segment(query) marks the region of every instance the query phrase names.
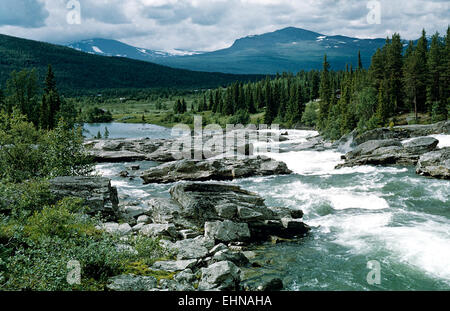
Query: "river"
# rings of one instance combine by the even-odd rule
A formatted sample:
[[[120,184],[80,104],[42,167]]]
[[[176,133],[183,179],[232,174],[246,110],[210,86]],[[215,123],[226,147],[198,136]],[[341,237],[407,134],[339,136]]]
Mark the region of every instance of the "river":
[[[263,267],[255,270],[255,277],[261,274],[274,275],[282,278],[287,290],[450,290],[450,181],[431,179],[416,175],[413,167],[385,167],[363,166],[353,168],[333,169],[341,160],[341,154],[336,150],[322,151],[293,151],[269,155],[277,160],[284,161],[294,173],[293,175],[250,178],[230,182],[257,193],[266,199],[266,205],[299,208],[305,212],[304,221],[313,228],[306,238],[297,241],[274,244],[269,243],[254,250]],[[172,185],[143,185],[139,177],[131,180],[118,177],[118,173],[126,168],[131,163],[97,164],[97,172],[112,179],[112,183],[117,187],[122,200],[141,200],[151,196],[169,196],[168,190]],[[111,138],[134,137],[168,138],[171,130],[151,125],[122,124],[114,123],[85,126],[95,135],[107,125]],[[317,135],[314,131],[294,131],[289,131],[290,142],[280,143],[280,147],[286,149],[292,141],[298,144],[305,142],[307,137]],[[374,260],[380,263],[381,283],[370,285],[367,281],[367,274],[371,271],[366,264]],[[436,135],[441,147],[450,145],[450,135]],[[139,162],[141,170],[158,164],[153,162]]]

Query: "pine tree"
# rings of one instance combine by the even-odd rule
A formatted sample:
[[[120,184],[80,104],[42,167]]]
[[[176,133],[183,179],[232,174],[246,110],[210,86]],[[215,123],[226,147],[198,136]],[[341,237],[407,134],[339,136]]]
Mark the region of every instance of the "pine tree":
[[[211,90],[209,93],[209,101],[208,108],[207,110],[211,111],[213,110],[214,102],[213,97],[213,93]]]
[[[414,110],[416,121],[418,117],[418,107],[417,94],[418,86],[420,78],[418,67],[419,62],[417,53],[415,51],[410,54],[408,58],[405,59],[404,70],[404,79],[403,77],[404,85],[404,89],[408,103],[413,110]]]
[[[387,81],[383,81],[385,82],[382,82],[379,90],[378,101],[377,111],[376,112],[376,116],[378,120],[382,126],[386,125],[389,116],[389,112],[388,103],[386,99],[386,89],[385,85],[387,84]]]
[[[179,99],[177,99],[173,108],[173,110],[175,114],[179,114],[181,110],[181,103]]]
[[[268,125],[271,125],[275,117],[276,113],[276,112],[273,101],[272,88],[271,82],[269,78],[269,77],[266,78],[265,93],[265,98],[266,106],[265,110],[264,123]]]
[[[428,74],[427,62],[428,42],[425,30],[422,31],[422,36],[419,40],[415,51],[416,57],[417,62],[415,67],[417,72],[418,78],[416,82],[416,94],[417,110],[421,112],[425,112],[432,109],[426,106],[426,85]]]
[[[443,61],[442,56],[442,52],[443,48],[439,40],[439,34],[437,33],[433,36],[427,62],[428,70],[427,93],[427,106],[432,108],[433,119],[438,120],[442,120],[446,111],[446,101],[442,100],[443,90],[441,83],[441,79],[442,69],[441,64]]]
[[[105,139],[108,139],[110,134],[108,129],[109,128],[105,127],[104,136]],[[145,118],[143,115],[144,119],[145,121]]]
[[[223,107],[223,114],[226,115],[232,115],[234,112],[233,102],[233,98],[232,89],[230,88],[228,88],[226,94],[225,101]]]
[[[358,71],[359,71],[363,70],[363,66],[362,62],[361,55],[360,51],[358,51]]]
[[[186,113],[187,111],[187,104],[184,98],[183,97],[181,104],[181,113]]]
[[[6,106],[4,94],[2,89],[1,88],[0,86],[0,111],[4,109],[6,110]]]
[[[442,73],[441,77],[442,93],[442,102],[443,100],[442,106],[445,110],[444,115],[445,113],[445,119],[449,118],[448,117],[448,113],[447,108],[450,103],[450,27],[448,27],[447,32],[445,39],[445,45],[443,55],[444,55],[442,63]]]
[[[400,111],[404,111],[405,109],[403,102],[404,95],[402,87],[403,71],[403,54],[402,56],[403,49],[403,45],[399,34],[395,33],[392,37],[392,41],[387,48],[386,71],[386,75],[388,80],[387,93],[387,97],[390,103],[389,114],[393,115],[397,111],[398,107]]]
[[[323,68],[321,75],[320,89],[319,91],[320,97],[319,114],[319,118],[318,123],[319,129],[324,129],[326,125],[327,120],[330,107],[330,102],[334,96],[332,93],[330,74],[329,69],[330,71],[330,65],[327,60],[327,55],[324,55]]]
[[[40,119],[40,124],[46,126],[44,127],[48,129],[52,129],[56,126],[57,120],[57,116],[61,108],[61,100],[56,87],[56,83],[55,76],[52,69],[52,65],[48,65],[48,69],[47,74],[45,81],[44,93],[43,95],[40,115],[42,119],[43,118],[47,118],[47,120]]]

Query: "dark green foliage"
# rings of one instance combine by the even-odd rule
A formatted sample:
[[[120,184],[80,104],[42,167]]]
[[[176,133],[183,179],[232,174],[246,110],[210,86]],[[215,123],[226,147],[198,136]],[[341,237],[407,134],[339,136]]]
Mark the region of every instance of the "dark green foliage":
[[[106,111],[97,107],[94,107],[90,108],[85,112],[84,121],[90,123],[107,123],[112,121],[113,119],[112,114],[108,111]]]
[[[215,73],[208,73],[177,69],[142,61],[133,60],[120,57],[108,57],[88,54],[70,48],[34,41],[17,38],[4,35],[0,35],[0,85],[4,85],[10,72],[17,70],[37,68],[36,74],[42,77],[48,72],[48,64],[52,63],[54,73],[58,81],[58,89],[68,95],[85,94],[94,90],[117,89],[123,89],[168,88],[187,89],[216,87],[238,81],[252,81],[259,80],[263,76],[238,75]]]
[[[324,56],[323,69],[321,75],[321,80],[319,93],[320,97],[319,114],[319,121],[318,125],[319,129],[324,129],[326,120],[328,119],[328,115],[330,108],[331,101],[333,100],[334,96],[331,86],[330,75],[329,71],[330,65],[327,60],[327,55]]]
[[[32,123],[26,121],[26,118],[15,110],[10,114],[4,112],[0,112],[0,179],[6,179],[11,181],[18,182],[32,178],[77,175],[84,175],[91,171],[90,160],[82,144],[83,140],[81,133],[81,129],[71,128],[62,119],[54,130],[50,131],[37,130]]]
[[[19,112],[27,117],[29,121],[33,122],[36,126],[39,125],[39,113],[38,108],[39,94],[38,79],[36,69],[30,69],[32,70],[12,71],[10,74],[9,78],[6,82],[6,92],[5,107],[7,112],[11,113],[15,107]]]

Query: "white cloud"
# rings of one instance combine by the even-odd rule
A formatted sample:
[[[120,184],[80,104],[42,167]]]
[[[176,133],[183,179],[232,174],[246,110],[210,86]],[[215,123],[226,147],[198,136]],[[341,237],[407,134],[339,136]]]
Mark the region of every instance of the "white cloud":
[[[175,0],[79,0],[81,4],[82,20],[81,25],[69,25],[66,21],[67,10],[66,6],[67,0],[15,0],[16,7],[29,3],[46,3],[39,14],[30,14],[28,24],[20,23],[20,14],[5,20],[0,13],[0,33],[40,40],[61,43],[96,37],[113,38],[141,47],[156,49],[171,49],[175,48],[203,50],[213,50],[229,46],[238,38],[252,34],[259,34],[290,26],[303,28],[328,35],[345,35],[363,38],[385,37],[397,31],[406,39],[416,39],[424,27],[429,33],[437,31],[443,33],[449,24],[450,8],[448,0],[380,0],[382,9],[381,24],[371,25],[367,23],[367,1],[355,0]]]

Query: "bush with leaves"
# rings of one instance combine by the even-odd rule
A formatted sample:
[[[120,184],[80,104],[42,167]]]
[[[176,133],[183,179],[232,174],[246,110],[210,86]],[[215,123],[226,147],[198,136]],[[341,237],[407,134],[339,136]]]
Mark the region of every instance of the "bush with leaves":
[[[80,128],[74,128],[69,126],[65,121],[61,119],[56,128],[50,131],[37,130],[32,123],[27,121],[26,117],[15,110],[10,114],[4,111],[0,111],[0,179],[16,182],[34,178],[42,178],[60,176],[85,175],[89,174],[92,170],[91,160],[86,151],[83,145],[83,136]]]

